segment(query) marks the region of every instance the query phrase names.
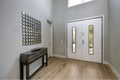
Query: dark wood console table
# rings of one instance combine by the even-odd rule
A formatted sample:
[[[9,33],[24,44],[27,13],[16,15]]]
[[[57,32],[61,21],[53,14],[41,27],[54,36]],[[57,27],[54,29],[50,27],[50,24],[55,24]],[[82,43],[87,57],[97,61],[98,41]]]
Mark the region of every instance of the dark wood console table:
[[[29,80],[33,75],[34,77],[35,72],[36,74],[38,70],[39,72],[39,69],[41,69],[44,65],[45,64],[46,64],[47,67],[48,58],[47,49],[48,48],[40,48],[38,49],[34,49],[28,52],[22,53],[20,56],[20,79],[23,80],[24,78],[24,66],[26,66],[26,80]],[[42,58],[42,66],[37,70],[31,75],[28,73],[30,72],[29,69],[29,65],[39,59]],[[44,61],[44,57],[46,56],[45,60],[46,58],[46,62]],[[45,62],[45,63],[44,63],[44,62]]]

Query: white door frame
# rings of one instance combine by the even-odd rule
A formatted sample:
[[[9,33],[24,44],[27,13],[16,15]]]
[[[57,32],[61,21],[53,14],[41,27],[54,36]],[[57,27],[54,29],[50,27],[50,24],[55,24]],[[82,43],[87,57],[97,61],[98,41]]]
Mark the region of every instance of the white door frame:
[[[51,29],[51,35],[52,39],[51,43],[52,41],[51,45],[52,49],[51,47],[52,50],[51,51],[52,53],[48,56],[53,57],[53,25],[51,21],[47,19],[47,30],[48,30],[48,27],[52,28]],[[49,46],[49,42],[48,39],[49,41],[48,36],[48,32],[47,33],[47,45]],[[50,25],[49,27],[48,24]],[[48,47],[48,48],[49,48],[50,47]]]
[[[65,22],[65,39],[66,43],[65,44],[65,54],[66,58],[68,58],[67,51],[67,47],[68,49],[67,44],[67,24],[71,22],[81,21],[93,19],[100,18],[102,19],[101,23],[102,21],[101,25],[102,23],[101,30],[102,30],[101,35],[101,40],[102,38],[101,43],[101,58],[102,62],[101,60],[102,64],[104,61],[104,15],[99,15],[101,16],[95,16],[86,18],[78,19],[70,20]]]

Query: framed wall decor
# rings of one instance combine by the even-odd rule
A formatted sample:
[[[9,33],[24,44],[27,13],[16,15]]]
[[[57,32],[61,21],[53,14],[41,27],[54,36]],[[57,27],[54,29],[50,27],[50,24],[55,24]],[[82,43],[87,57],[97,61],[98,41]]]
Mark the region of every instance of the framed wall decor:
[[[30,16],[24,12],[22,12],[22,45],[25,46],[37,44],[41,43],[41,21],[38,20]]]

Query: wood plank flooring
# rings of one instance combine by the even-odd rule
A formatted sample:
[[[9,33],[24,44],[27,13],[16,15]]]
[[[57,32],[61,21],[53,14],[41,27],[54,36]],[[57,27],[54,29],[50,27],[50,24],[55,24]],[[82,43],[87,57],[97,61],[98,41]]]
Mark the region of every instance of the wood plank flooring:
[[[48,61],[48,66],[43,68],[44,69],[42,69],[31,79],[46,80],[118,80],[116,76],[115,76],[111,70],[107,65],[95,63],[82,61],[78,60],[67,59],[52,57],[53,58],[49,58]]]

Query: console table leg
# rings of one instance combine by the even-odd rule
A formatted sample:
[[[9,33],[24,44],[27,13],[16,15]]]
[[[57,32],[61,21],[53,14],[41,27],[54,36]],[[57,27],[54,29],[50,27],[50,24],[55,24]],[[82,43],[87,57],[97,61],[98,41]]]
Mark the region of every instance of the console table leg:
[[[42,56],[42,66],[44,66],[44,56]]]
[[[23,65],[20,61],[20,80],[23,80],[23,76],[24,74],[23,69]]]
[[[27,64],[26,67],[26,80],[29,80],[29,64]]]
[[[48,64],[48,54],[46,54],[46,67]]]

